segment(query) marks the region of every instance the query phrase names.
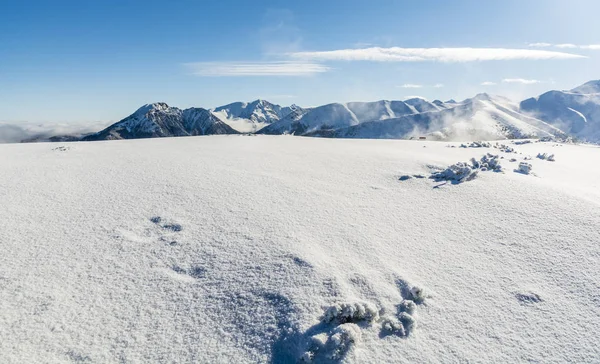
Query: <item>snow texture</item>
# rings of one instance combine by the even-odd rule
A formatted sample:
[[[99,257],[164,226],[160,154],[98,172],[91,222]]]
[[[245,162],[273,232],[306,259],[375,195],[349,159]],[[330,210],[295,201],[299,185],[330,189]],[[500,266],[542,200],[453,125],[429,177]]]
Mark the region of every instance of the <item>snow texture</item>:
[[[527,161],[537,173],[535,178],[515,173],[480,172],[475,181],[447,188],[433,188],[436,183],[428,178],[398,182],[400,175],[430,175],[432,168],[481,157],[497,149],[446,148],[449,142],[304,138],[291,136],[220,136],[69,143],[67,150],[52,150],[61,144],[0,144],[0,363],[295,363],[302,359],[315,362],[382,363],[498,362],[593,363],[600,358],[599,254],[600,227],[600,168],[600,148],[589,145],[534,143],[518,145],[520,154],[505,154],[518,159],[539,153],[557,154],[555,163],[535,158]],[[321,320],[330,308],[331,323]]]

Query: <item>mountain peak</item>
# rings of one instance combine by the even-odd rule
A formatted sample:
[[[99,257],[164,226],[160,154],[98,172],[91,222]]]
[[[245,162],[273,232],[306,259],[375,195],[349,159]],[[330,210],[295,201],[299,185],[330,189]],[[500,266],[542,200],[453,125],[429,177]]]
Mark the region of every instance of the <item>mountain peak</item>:
[[[471,99],[474,100],[485,101],[489,101],[491,100],[491,96],[489,94],[485,93],[480,93],[476,95]]]
[[[141,114],[143,115],[147,113],[152,110],[167,110],[169,107],[166,103],[162,102],[155,102],[157,103],[146,104],[139,108],[134,114]]]
[[[591,94],[600,93],[600,80],[594,80],[586,82],[582,85],[570,90],[571,92],[585,94]]]

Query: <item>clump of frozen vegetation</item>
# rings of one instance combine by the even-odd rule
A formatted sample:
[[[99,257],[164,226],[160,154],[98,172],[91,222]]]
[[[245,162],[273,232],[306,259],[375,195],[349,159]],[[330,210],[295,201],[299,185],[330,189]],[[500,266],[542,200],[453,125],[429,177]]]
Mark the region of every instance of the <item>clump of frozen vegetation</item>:
[[[398,312],[397,317],[385,317],[382,321],[382,332],[387,335],[394,335],[402,337],[408,336],[416,327],[416,312],[417,304],[415,301],[408,299],[404,299],[398,306]],[[423,291],[421,289],[416,296],[421,297],[422,301],[425,298],[421,296]]]
[[[361,339],[361,331],[357,324],[350,323],[346,323],[336,327],[333,332],[328,341],[331,341],[332,349],[329,358],[333,360],[338,360],[344,357],[348,351],[350,351],[354,345],[360,343]]]
[[[385,318],[382,322],[382,330],[385,334],[398,336],[403,337],[407,336],[407,332],[404,326],[401,322],[396,319],[387,317],[389,318]]]
[[[475,141],[468,144],[462,144],[461,143],[460,148],[490,148],[491,146],[490,142]]]
[[[513,144],[518,145],[522,145],[532,143],[532,141],[530,140],[522,140],[518,141],[513,141]]]
[[[328,323],[334,322],[338,323],[357,322],[365,321],[370,322],[377,320],[379,317],[379,312],[376,306],[367,302],[356,302],[354,303],[339,303],[329,307],[325,312],[323,319],[323,322]]]
[[[344,358],[361,340],[361,328],[358,324],[362,326],[367,326],[379,320],[379,310],[375,305],[367,302],[346,302],[335,304],[326,309],[322,319],[325,328],[332,327],[328,324],[333,324],[333,329],[327,332],[323,332],[313,335],[310,339],[308,350],[304,352],[300,358],[300,362],[320,362],[329,360],[338,361]]]
[[[479,160],[472,158],[471,160],[471,164],[464,162],[459,162],[448,167],[444,170],[434,173],[429,177],[437,181],[451,181],[455,183],[459,183],[472,180],[477,177],[478,171],[487,171],[502,172],[502,167],[500,163],[500,156],[488,153]]]
[[[502,152],[509,153],[517,153],[517,151],[513,148],[507,145],[503,144],[496,143],[494,146],[494,148],[498,149]]]
[[[457,183],[473,180],[477,175],[478,171],[473,169],[468,163],[459,162],[448,167],[444,171],[437,172],[431,175],[431,178],[439,181],[443,180],[448,181],[453,181]]]
[[[473,168],[477,169],[481,169],[483,171],[492,170],[496,172],[502,172],[502,167],[499,161],[499,156],[488,153],[489,154],[485,155],[478,161],[474,158],[471,159],[472,164]]]
[[[544,160],[551,161],[555,161],[555,157],[554,154],[540,153],[538,153],[537,158]]]
[[[404,284],[402,290],[403,301],[397,305],[397,314],[392,316],[386,315],[380,319],[380,312],[385,312],[372,303],[366,302],[345,302],[334,304],[326,309],[319,325],[320,329],[309,338],[307,350],[299,357],[299,362],[316,362],[341,361],[361,342],[362,330],[376,323],[381,323],[381,335],[394,335],[400,337],[407,337],[416,328],[417,316],[417,306],[425,302],[426,294],[424,289],[418,286]]]
[[[310,349],[303,353],[300,358],[300,362],[322,362],[331,361],[338,362],[345,358],[352,350],[356,345],[360,344],[362,336],[361,330],[359,326],[353,323],[345,323],[335,327],[329,335],[321,334],[311,337]]]
[[[515,172],[521,173],[526,175],[530,174],[532,169],[532,165],[528,163],[524,162],[520,162],[518,168],[519,169],[515,169]]]
[[[412,286],[409,290],[410,296],[407,300],[411,302],[406,304],[407,310],[408,313],[410,307],[413,311],[417,307],[413,304],[416,303],[420,304],[424,302],[426,297],[426,293],[424,289],[418,286]]]

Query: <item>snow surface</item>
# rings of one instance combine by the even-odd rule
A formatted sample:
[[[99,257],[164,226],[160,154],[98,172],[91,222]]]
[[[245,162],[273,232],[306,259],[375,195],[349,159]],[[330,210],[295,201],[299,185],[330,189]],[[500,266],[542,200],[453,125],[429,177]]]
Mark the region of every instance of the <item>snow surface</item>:
[[[322,139],[287,136],[252,136],[232,135],[70,143],[66,149],[49,143],[0,145],[0,363],[135,363],[160,362],[247,363],[262,362],[289,363],[312,359],[316,362],[407,363],[434,362],[598,362],[600,358],[600,250],[600,168],[600,151],[597,147],[547,143],[514,144],[517,153],[505,153],[493,148],[458,148],[458,144],[414,141]],[[510,157],[532,164],[535,176],[512,172],[515,164],[500,173],[482,173],[467,183],[442,185],[428,178],[398,179],[403,175],[427,175],[453,164],[480,158],[489,152],[505,157],[499,162],[508,168]],[[539,153],[556,154],[555,163],[530,157]]]

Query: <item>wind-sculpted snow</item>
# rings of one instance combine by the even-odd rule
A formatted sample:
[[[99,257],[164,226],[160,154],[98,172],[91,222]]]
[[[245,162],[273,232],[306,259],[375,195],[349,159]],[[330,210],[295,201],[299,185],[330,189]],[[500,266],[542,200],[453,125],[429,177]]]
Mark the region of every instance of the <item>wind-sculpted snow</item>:
[[[220,136],[47,144],[43,143],[0,145],[0,363],[293,363],[311,359],[313,363],[532,362],[555,363],[597,361],[600,323],[598,249],[600,218],[600,168],[600,148],[553,141],[511,145],[518,153],[506,153],[495,147],[465,148],[453,142],[300,138],[289,136]],[[478,169],[477,178],[471,182],[437,188],[438,183],[426,177],[460,161]],[[522,162],[532,165],[531,175],[512,172]],[[493,173],[495,159],[486,154],[498,155],[504,173]],[[556,154],[554,163],[534,157],[539,153]]]

